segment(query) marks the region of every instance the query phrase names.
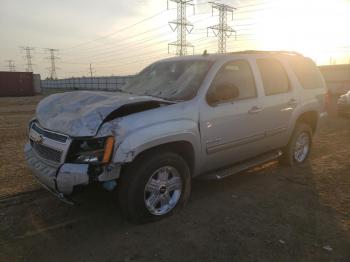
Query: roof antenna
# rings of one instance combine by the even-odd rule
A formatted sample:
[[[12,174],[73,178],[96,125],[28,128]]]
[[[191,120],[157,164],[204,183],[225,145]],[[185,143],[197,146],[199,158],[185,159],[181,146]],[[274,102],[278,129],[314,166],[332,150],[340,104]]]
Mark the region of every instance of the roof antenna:
[[[204,56],[208,55],[206,48],[205,50],[204,50],[202,55]]]

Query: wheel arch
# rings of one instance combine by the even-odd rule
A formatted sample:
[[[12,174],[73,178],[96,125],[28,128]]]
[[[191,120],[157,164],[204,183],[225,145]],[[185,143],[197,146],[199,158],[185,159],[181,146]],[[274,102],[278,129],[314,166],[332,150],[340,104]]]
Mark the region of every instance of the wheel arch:
[[[125,156],[126,158],[121,161],[117,161],[122,164],[123,168],[128,166],[139,159],[147,155],[152,154],[156,152],[163,151],[168,151],[176,153],[183,157],[189,167],[191,175],[192,176],[196,173],[198,168],[197,166],[199,162],[198,157],[199,159],[199,152],[197,152],[194,144],[188,140],[183,139],[177,140],[168,139],[161,142],[159,141],[156,143],[146,143],[136,151],[129,151]]]
[[[319,115],[317,111],[307,111],[301,114],[300,114],[296,120],[296,125],[299,123],[303,123],[309,125],[311,128],[313,135],[316,131],[316,130],[318,123]]]
[[[173,152],[179,155],[185,160],[189,167],[191,174],[193,174],[196,160],[195,159],[195,153],[193,145],[189,142],[185,140],[181,140],[179,141],[169,142],[161,144],[158,145],[150,148],[145,149],[144,151],[138,153],[135,157],[133,161],[136,161],[137,159],[142,157],[148,154],[150,154],[161,151],[168,151]]]

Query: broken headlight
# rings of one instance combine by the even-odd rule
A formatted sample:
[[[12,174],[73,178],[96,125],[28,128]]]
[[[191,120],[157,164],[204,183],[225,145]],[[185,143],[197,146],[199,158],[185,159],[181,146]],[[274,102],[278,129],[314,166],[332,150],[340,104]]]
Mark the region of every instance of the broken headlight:
[[[101,137],[103,138],[90,139],[78,140],[74,140],[71,145],[67,158],[67,162],[80,163],[105,164],[109,162],[112,154],[114,142],[114,137]]]

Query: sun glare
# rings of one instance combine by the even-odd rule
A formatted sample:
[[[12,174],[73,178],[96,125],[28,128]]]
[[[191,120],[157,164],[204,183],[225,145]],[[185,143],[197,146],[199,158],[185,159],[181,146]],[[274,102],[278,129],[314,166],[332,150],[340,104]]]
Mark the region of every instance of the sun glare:
[[[324,1],[322,0],[315,1],[315,0],[308,1],[302,0],[288,1],[290,0],[279,0],[274,2],[273,6],[265,11],[258,14],[254,19],[257,21],[256,32],[257,45],[262,49],[273,50],[294,50],[310,56],[320,64],[329,62],[330,55],[347,63],[349,58],[345,53],[344,44],[350,42],[349,28],[350,22],[350,3],[343,0]]]

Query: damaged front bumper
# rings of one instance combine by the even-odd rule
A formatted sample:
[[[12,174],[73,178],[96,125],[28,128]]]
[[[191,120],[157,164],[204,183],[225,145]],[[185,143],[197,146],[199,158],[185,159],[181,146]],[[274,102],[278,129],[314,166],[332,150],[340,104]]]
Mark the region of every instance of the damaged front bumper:
[[[42,160],[36,154],[28,142],[25,146],[25,157],[27,162],[35,177],[38,181],[45,188],[65,202],[72,203],[66,196],[72,194],[74,187],[80,185],[89,185],[89,177],[88,172],[89,164],[75,164],[67,163],[59,165],[53,165],[49,164]]]

